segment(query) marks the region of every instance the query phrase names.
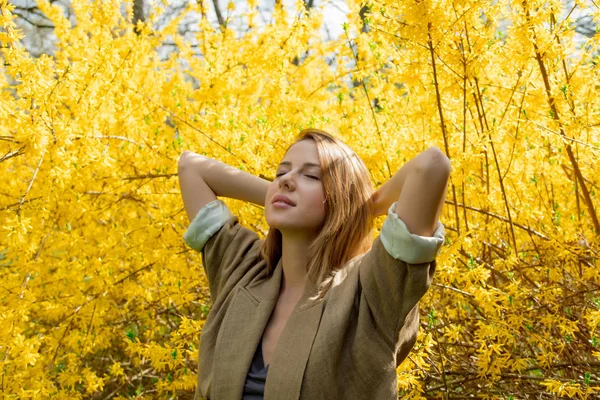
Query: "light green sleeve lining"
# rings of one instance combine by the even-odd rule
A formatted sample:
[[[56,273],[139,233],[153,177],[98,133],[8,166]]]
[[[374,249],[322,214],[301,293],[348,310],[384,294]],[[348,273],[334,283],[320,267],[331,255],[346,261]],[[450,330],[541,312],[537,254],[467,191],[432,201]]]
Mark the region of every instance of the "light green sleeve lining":
[[[233,215],[222,200],[217,199],[208,203],[201,208],[191,222],[183,237],[186,244],[196,251],[201,252],[206,243]]]
[[[434,234],[430,237],[417,235],[410,233],[406,225],[398,216],[395,212],[396,202],[394,202],[388,210],[388,215],[382,227],[380,235],[380,239],[384,247],[391,256],[410,264],[417,264],[430,262],[434,260],[439,253],[444,242],[445,236],[445,229],[441,221],[437,222]]]

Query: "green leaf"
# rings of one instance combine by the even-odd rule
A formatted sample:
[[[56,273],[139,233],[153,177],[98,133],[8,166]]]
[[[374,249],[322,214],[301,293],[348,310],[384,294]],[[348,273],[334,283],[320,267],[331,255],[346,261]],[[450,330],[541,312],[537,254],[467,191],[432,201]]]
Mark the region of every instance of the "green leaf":
[[[429,313],[428,316],[429,320],[429,324],[430,328],[433,328],[435,325],[436,318],[435,314],[435,310],[436,309],[432,308]]]
[[[590,372],[586,372],[585,375],[584,380],[584,384],[588,387],[591,380],[591,374]]]
[[[131,340],[129,341],[134,342],[136,337],[136,335],[134,331],[131,328],[126,331],[126,336]]]

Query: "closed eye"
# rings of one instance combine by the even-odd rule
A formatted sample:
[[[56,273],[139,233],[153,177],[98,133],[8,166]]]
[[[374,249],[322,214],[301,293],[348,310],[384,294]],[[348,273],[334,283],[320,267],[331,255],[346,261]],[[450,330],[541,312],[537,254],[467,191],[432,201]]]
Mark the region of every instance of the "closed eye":
[[[319,180],[320,178],[315,176],[309,175],[305,175],[308,177],[315,180]],[[276,175],[277,178],[285,174],[283,173],[281,173]]]

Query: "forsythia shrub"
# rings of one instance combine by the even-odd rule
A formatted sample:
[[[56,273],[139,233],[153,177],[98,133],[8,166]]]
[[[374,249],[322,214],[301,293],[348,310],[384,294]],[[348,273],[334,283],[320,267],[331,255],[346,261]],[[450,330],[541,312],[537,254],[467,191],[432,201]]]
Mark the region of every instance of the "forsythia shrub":
[[[177,157],[188,148],[270,180],[286,146],[299,130],[311,126],[331,131],[355,149],[367,164],[378,187],[407,161],[433,144],[446,152],[453,169],[442,220],[447,229],[447,242],[439,257],[434,284],[421,302],[422,328],[415,348],[398,370],[398,387],[403,398],[479,396],[486,398],[563,397],[592,398],[600,389],[600,318],[599,221],[600,81],[598,34],[583,46],[575,43],[571,17],[564,19],[565,2],[428,0],[349,2],[350,15],[340,39],[324,42],[319,35],[323,17],[317,8],[295,19],[276,6],[273,23],[238,37],[231,28],[214,28],[201,18],[194,48],[176,30],[185,14],[199,9],[195,2],[159,32],[140,22],[137,34],[131,23],[131,2],[122,15],[120,1],[72,1],[76,24],[71,24],[57,5],[38,0],[38,7],[55,24],[56,55],[33,58],[20,44],[21,33],[15,30],[11,3],[0,0],[0,40],[4,64],[0,78],[0,299],[0,389],[6,398],[192,398],[196,382],[199,335],[211,305],[200,255],[186,246],[181,238],[188,225],[177,183]],[[268,228],[260,208],[231,199],[224,199],[242,222],[264,236]],[[162,59],[156,50],[169,38],[178,49]],[[259,12],[254,8],[244,16],[252,24]],[[330,66],[324,57],[334,54],[336,59]]]

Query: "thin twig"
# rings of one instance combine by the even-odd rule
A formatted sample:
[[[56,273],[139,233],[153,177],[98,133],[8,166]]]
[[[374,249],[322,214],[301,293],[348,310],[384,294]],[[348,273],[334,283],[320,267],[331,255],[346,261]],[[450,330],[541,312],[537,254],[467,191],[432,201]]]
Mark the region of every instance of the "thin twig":
[[[128,138],[122,136],[106,135],[102,135],[100,136],[94,136],[91,138],[98,139],[116,139],[129,142],[135,144],[139,146],[143,146],[142,145]]]
[[[526,19],[529,24],[529,29],[532,33],[533,37],[532,43],[536,59],[540,70],[546,93],[548,102],[551,112],[552,118],[558,123],[561,136],[571,139],[566,135],[556,104],[556,101],[552,93],[552,89],[550,83],[550,78],[539,47],[538,46],[537,36],[534,25],[531,21],[531,17],[528,5],[527,0],[523,0],[523,7],[525,10]],[[588,213],[594,226],[596,235],[600,235],[600,222],[597,215],[588,189],[586,185],[577,160],[575,158],[569,142],[565,147],[567,154],[575,172],[576,179],[579,180],[579,184],[583,194],[584,201],[588,209]]]
[[[233,156],[237,157],[237,155],[227,148],[218,142],[210,136],[198,128],[194,126],[184,119],[180,117],[174,113],[138,91],[129,87],[126,87],[130,90],[143,97],[152,103],[156,105],[164,111],[170,114],[171,116],[180,121],[194,130],[198,132],[207,138],[221,148]],[[239,160],[245,164],[248,163],[243,159]]]
[[[174,177],[179,175],[175,173],[172,174],[149,174],[137,176],[129,177],[122,178],[122,180],[126,180],[130,181],[143,179],[152,178],[169,178]]]
[[[45,151],[44,151],[37,166],[37,167],[25,193],[20,200],[18,209],[16,211],[17,214],[21,213],[20,212],[21,207],[25,200],[25,198],[30,190],[36,177],[41,165],[45,155]]]
[[[368,102],[375,125],[382,151],[385,155],[385,149],[381,135],[380,129],[377,120],[374,108],[369,95],[364,78],[361,83],[368,101]],[[350,48],[355,60],[357,69],[359,68],[359,63],[358,54],[355,54],[354,50],[350,42],[350,38],[346,29],[345,34],[349,44]],[[386,156],[385,161],[388,171],[388,178],[392,177],[391,167],[388,160]],[[358,53],[358,44],[359,43],[355,42],[357,47],[356,53]]]
[[[443,113],[443,109],[441,101],[441,95],[439,87],[437,69],[435,59],[435,55],[431,31],[432,24],[428,22],[428,46],[430,52],[436,97],[436,101],[439,115],[442,134],[444,142],[446,156],[451,158],[450,150],[449,148],[447,131]],[[458,234],[460,234],[460,228],[458,210],[455,205],[455,221]],[[451,182],[451,188],[455,204],[457,203],[456,188],[452,181]]]
[[[19,156],[25,154],[25,152],[24,150],[26,146],[25,145],[14,151],[10,152],[9,152],[0,158],[0,162],[2,162],[14,157]]]
[[[510,222],[506,218],[502,216],[488,211],[465,205],[460,203],[456,203],[459,207],[463,207],[470,210],[475,211],[480,213],[500,220],[506,222]],[[539,237],[545,240],[552,240],[547,236],[533,229],[520,224],[513,221],[514,226],[518,227]],[[454,203],[450,200],[445,200],[445,202],[454,205]]]
[[[464,291],[458,289],[451,286],[447,286],[442,284],[437,283],[433,283],[434,286],[442,287],[443,288],[454,291],[469,297],[474,297],[474,295]]]
[[[28,203],[42,198],[42,196],[37,196],[39,197],[32,198],[28,200],[26,200],[22,203],[20,201],[16,203],[13,203],[2,208],[0,208],[0,211],[6,210],[11,208],[15,206],[19,206],[21,204]]]

